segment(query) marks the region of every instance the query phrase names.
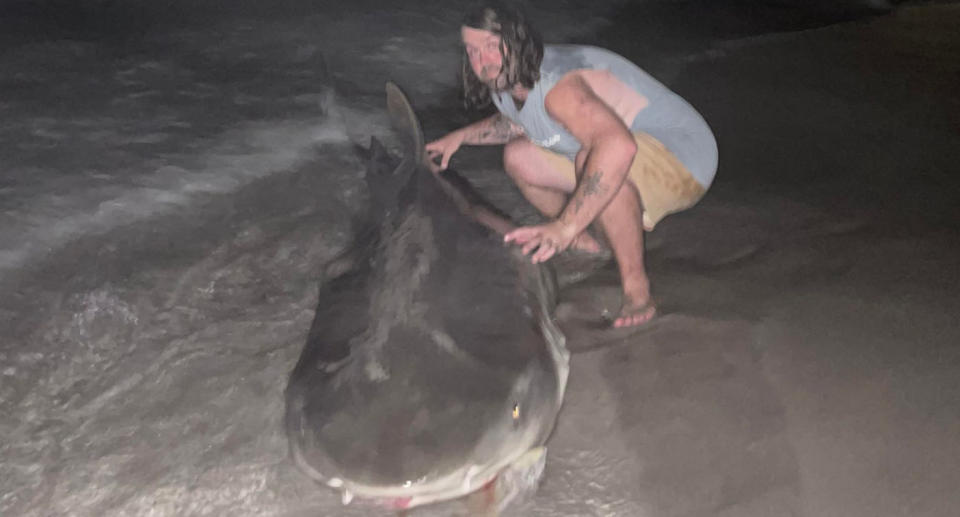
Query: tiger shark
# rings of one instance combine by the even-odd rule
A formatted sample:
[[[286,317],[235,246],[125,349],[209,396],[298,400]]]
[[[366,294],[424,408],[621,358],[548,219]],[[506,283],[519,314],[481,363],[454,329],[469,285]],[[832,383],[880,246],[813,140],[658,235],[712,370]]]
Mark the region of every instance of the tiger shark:
[[[427,166],[420,124],[404,94],[394,83],[386,84],[388,111],[402,149],[399,158],[373,140],[366,176],[370,197],[368,213],[346,263],[320,285],[317,311],[299,360],[290,376],[286,392],[285,425],[292,459],[307,476],[340,492],[345,505],[355,498],[398,509],[453,499],[489,486],[511,472],[542,473],[545,445],[561,408],[569,367],[564,337],[552,319],[558,287],[548,264],[533,264],[516,249],[502,245],[503,226],[452,171],[435,174]]]

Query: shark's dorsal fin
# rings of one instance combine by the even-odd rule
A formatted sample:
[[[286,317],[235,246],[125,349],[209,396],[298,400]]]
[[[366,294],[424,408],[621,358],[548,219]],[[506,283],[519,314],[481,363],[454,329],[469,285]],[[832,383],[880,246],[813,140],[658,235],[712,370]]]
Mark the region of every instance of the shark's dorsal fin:
[[[389,80],[385,85],[389,115],[392,125],[400,137],[404,150],[404,156],[410,157],[419,165],[424,163],[424,138],[422,129],[415,113],[408,99],[399,86]]]

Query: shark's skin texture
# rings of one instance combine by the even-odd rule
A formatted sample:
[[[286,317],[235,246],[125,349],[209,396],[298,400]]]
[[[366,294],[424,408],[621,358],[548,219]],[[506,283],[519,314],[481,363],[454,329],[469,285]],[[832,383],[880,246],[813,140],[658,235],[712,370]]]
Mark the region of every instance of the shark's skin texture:
[[[293,459],[311,477],[342,492],[345,503],[356,497],[401,509],[458,497],[483,488],[508,466],[547,441],[562,403],[568,368],[568,356],[562,335],[552,320],[557,291],[554,275],[548,266],[531,264],[516,250],[501,245],[502,237],[471,219],[449,194],[452,184],[430,172],[423,160],[422,135],[413,113],[398,87],[387,85],[392,120],[405,145],[404,157],[395,160],[374,141],[367,174],[371,206],[355,246],[320,288],[318,307],[303,353],[290,378],[286,393],[286,429]]]

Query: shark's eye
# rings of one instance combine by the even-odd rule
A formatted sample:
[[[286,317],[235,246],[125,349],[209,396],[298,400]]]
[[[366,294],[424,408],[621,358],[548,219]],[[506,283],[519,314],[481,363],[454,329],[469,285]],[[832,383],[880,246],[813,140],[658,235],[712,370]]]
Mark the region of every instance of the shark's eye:
[[[512,417],[514,420],[518,420],[520,415],[520,410],[519,405],[520,404],[516,403],[513,405],[512,412]]]

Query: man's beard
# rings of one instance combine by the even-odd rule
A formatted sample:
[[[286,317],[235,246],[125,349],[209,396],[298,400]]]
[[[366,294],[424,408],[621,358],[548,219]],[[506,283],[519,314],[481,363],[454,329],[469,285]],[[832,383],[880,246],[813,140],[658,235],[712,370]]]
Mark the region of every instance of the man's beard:
[[[498,92],[505,91],[509,89],[505,75],[502,69],[501,69],[497,76],[489,80],[485,79],[483,81],[486,86],[492,91]],[[485,70],[483,75],[486,75]]]

